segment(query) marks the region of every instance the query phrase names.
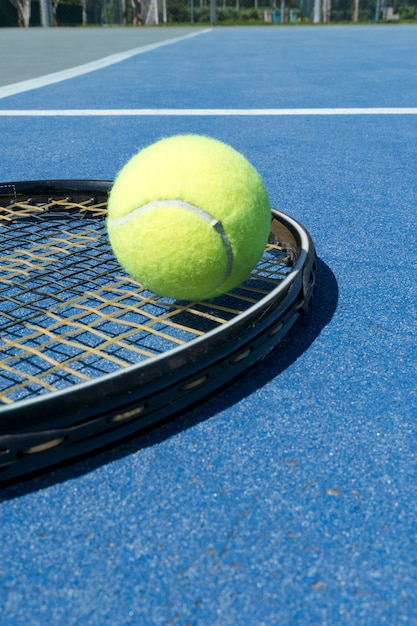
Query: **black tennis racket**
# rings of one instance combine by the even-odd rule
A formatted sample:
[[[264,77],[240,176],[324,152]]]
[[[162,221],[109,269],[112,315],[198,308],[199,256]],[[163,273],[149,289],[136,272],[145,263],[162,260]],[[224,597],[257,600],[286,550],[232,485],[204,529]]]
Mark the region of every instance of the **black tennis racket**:
[[[227,294],[206,302],[181,302],[155,296],[129,277],[115,260],[108,243],[105,224],[107,195],[112,183],[108,181],[59,180],[0,184],[0,483],[5,484],[101,448],[174,417],[239,376],[261,359],[282,340],[302,312],[307,311],[314,288],[315,274],[315,250],[310,236],[298,222],[273,209],[270,238],[263,257],[246,282]]]

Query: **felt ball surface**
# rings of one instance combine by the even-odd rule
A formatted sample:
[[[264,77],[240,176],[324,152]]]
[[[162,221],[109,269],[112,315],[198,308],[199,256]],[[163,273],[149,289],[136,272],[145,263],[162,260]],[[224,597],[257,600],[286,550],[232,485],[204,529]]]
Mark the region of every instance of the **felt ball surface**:
[[[270,232],[271,210],[267,192],[258,172],[242,154],[220,141],[200,135],[179,135],[163,139],[142,150],[130,159],[117,176],[109,196],[107,226],[109,238],[115,256],[128,273],[144,286],[159,295],[180,300],[202,300],[211,298],[230,290],[246,279],[262,256]]]

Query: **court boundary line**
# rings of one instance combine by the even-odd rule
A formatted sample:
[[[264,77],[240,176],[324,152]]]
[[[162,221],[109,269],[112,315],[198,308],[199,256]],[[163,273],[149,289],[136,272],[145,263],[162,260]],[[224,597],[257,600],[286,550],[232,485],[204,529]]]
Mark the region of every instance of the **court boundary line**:
[[[19,94],[28,91],[60,82],[86,74],[112,65],[128,59],[132,57],[152,51],[162,47],[186,40],[193,37],[210,32],[212,28],[207,28],[202,30],[178,37],[155,43],[112,54],[90,62],[41,76],[0,87],[0,99]]]
[[[114,116],[126,117],[179,116],[189,117],[198,116],[323,116],[354,115],[417,115],[417,107],[353,107],[351,108],[307,108],[241,109],[78,109],[20,109],[0,110],[0,117],[91,117]]]

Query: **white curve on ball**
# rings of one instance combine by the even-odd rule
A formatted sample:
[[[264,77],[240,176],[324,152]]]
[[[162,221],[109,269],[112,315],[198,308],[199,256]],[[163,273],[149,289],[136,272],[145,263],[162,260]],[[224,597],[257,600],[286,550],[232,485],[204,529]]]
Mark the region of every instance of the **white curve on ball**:
[[[127,223],[131,220],[140,215],[155,208],[168,207],[177,208],[191,212],[196,215],[207,223],[218,233],[222,240],[226,252],[227,260],[225,275],[223,282],[225,282],[232,272],[233,260],[233,250],[229,239],[220,220],[216,218],[196,205],[190,203],[179,199],[164,199],[162,200],[153,200],[135,209],[126,215],[110,219],[110,223],[114,226],[123,225]]]

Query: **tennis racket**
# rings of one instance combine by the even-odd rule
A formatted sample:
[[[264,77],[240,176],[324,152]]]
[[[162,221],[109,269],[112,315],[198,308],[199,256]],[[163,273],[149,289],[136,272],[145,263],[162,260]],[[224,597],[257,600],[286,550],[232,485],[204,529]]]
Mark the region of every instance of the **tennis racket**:
[[[285,336],[299,316],[308,309],[315,283],[315,252],[313,242],[303,226],[279,211],[272,210],[271,234],[262,259],[245,282],[227,294],[205,302],[182,302],[156,296],[129,277],[114,258],[107,239],[105,222],[107,197],[112,183],[108,181],[59,180],[0,184],[0,484],[6,484],[105,447],[177,416],[241,375],[269,353]]]

